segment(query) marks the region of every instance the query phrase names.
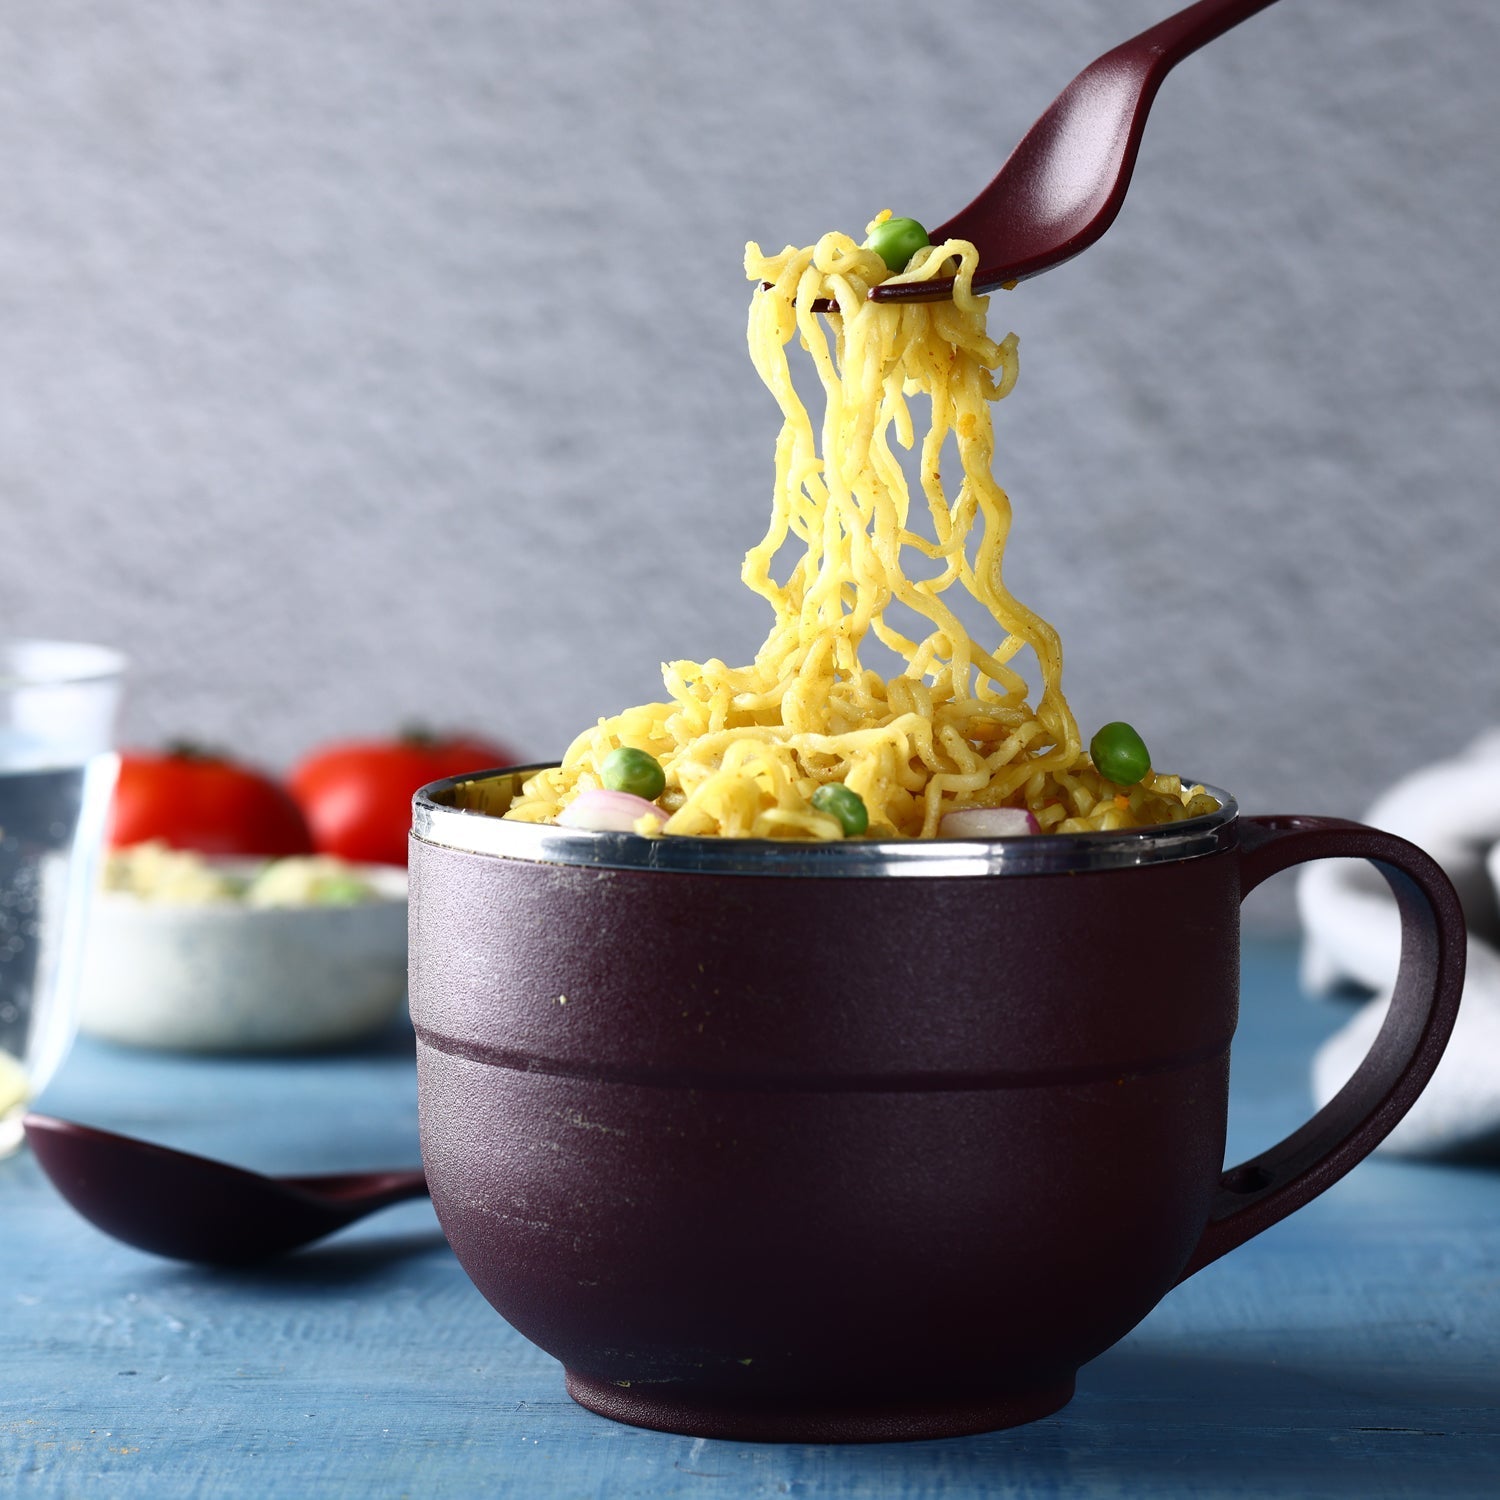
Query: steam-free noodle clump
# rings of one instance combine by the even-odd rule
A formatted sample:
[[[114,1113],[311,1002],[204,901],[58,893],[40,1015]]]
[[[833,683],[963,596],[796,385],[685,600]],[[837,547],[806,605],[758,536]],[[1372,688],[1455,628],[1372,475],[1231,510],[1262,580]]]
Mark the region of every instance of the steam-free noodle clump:
[[[919,250],[895,279],[879,254],[833,232],[812,246],[767,256],[751,243],[744,265],[754,283],[748,332],[752,360],[782,410],[771,526],[743,561],[742,580],[772,606],[774,624],[751,665],[676,660],[663,666],[667,700],[628,709],[578,736],[560,766],[530,777],[506,816],[551,823],[579,794],[604,787],[603,764],[621,746],[648,752],[663,768],[663,825],[644,819],[638,829],[670,835],[834,839],[845,836],[840,819],[812,805],[819,787],[840,782],[864,800],[871,837],[934,837],[950,811],[981,807],[1028,808],[1044,832],[1107,830],[1175,821],[1216,807],[1211,796],[1151,770],[1131,787],[1107,782],[1092,765],[1061,687],[1062,652],[1055,630],[1011,594],[1002,577],[1011,503],[993,476],[992,404],[1010,392],[1017,375],[1016,336],[996,342],[986,333],[987,298],[972,293],[975,247],[957,240]],[[927,280],[956,270],[952,301],[881,303],[866,298],[876,282]],[[794,387],[787,350],[795,340],[811,355],[826,403],[819,431]],[[1001,639],[989,649],[972,639],[945,597],[956,586],[976,598],[997,622]],[[911,450],[920,416],[919,493],[932,521],[930,538],[913,526],[913,498],[892,441]],[[873,635],[903,663],[889,678],[864,665],[861,654]],[[1041,676],[1035,707],[1013,660],[1029,648]],[[945,483],[939,459],[951,437],[959,460],[958,483]],[[773,570],[784,547],[797,553],[781,582]],[[886,619],[894,604],[916,628]]]

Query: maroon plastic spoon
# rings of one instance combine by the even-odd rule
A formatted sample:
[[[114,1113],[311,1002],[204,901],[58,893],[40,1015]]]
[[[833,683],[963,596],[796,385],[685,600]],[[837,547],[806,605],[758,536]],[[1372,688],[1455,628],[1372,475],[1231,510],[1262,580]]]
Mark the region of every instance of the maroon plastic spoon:
[[[22,1124],[36,1159],[65,1199],[97,1228],[137,1248],[166,1257],[203,1264],[229,1266],[266,1260],[319,1239],[380,1208],[428,1194],[424,1174],[413,1170],[274,1178],[219,1162],[73,1122],[33,1113],[26,1115]]]
[[[1078,75],[1034,124],[980,195],[946,222],[929,231],[934,243],[956,237],[974,242],[981,260],[972,284],[979,293],[1034,276],[1077,255],[1101,237],[1115,219],[1126,195],[1149,111],[1163,78],[1179,61],[1270,4],[1274,0],[1200,0],[1105,54]],[[871,298],[882,301],[932,301],[951,296],[951,277],[912,284],[883,284],[872,289]]]

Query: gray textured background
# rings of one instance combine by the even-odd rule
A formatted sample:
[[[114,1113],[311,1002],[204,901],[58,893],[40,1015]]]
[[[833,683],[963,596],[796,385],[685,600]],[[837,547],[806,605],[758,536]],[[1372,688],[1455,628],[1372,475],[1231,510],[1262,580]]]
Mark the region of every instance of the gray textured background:
[[[888,207],[933,222],[963,204],[1078,67],[1165,12],[1166,0],[955,0],[940,8],[867,0],[856,11],[801,3],[218,3],[7,2],[0,11],[0,505],[0,629],[113,642],[136,662],[126,732],[138,744],[185,731],[283,766],[314,740],[420,718],[489,729],[531,756],[553,753],[597,714],[654,694],[663,657],[749,657],[768,619],[736,574],[767,513],[776,414],[744,355],[743,241],[800,242]],[[1141,726],[1159,761],[1233,787],[1249,807],[1353,812],[1399,771],[1500,719],[1496,531],[1500,9],[1492,0],[1285,0],[1178,68],[1156,103],[1130,200],[1107,240],[1069,267],[995,299],[992,321],[1021,335],[1022,384],[1001,409],[999,472],[1018,508],[1008,577],[1064,634],[1070,694],[1084,726],[1122,715]],[[682,249],[665,274],[636,255],[664,242]]]

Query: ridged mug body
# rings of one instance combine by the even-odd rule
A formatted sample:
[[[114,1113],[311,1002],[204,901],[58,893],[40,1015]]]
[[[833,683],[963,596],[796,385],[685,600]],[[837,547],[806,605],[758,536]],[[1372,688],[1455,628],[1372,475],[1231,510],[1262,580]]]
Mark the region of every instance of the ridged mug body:
[[[644,1425],[719,1436],[873,1438],[981,1430],[1037,1416],[1067,1401],[1077,1369],[1131,1329],[1178,1279],[1205,1226],[1223,1162],[1229,1050],[1237,1012],[1239,893],[1232,813],[1198,854],[1084,870],[881,879],[620,868],[478,852],[413,838],[411,864],[411,953],[424,1163],[442,1226],[469,1276],[506,1320],[566,1366],[571,1392],[588,1406]]]

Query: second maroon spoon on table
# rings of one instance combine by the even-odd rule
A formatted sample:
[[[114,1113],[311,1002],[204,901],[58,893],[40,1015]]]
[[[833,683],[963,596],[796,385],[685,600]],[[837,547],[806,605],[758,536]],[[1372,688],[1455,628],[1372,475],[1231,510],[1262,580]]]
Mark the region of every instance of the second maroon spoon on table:
[[[228,1266],[252,1264],[309,1244],[379,1209],[428,1194],[425,1178],[419,1169],[311,1176],[273,1177],[84,1125],[32,1112],[22,1120],[26,1137],[40,1166],[65,1199],[94,1226],[134,1247],[162,1256],[202,1264]]]

